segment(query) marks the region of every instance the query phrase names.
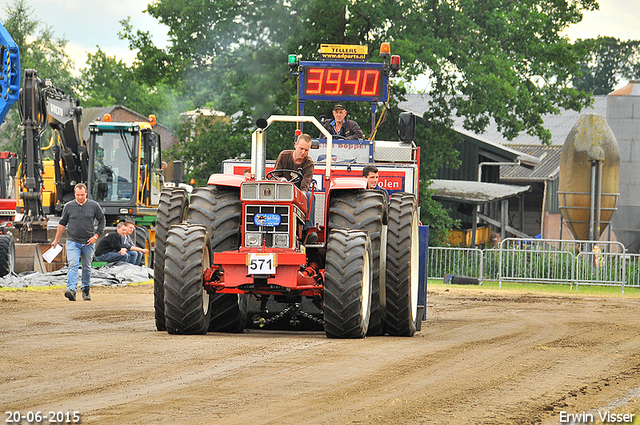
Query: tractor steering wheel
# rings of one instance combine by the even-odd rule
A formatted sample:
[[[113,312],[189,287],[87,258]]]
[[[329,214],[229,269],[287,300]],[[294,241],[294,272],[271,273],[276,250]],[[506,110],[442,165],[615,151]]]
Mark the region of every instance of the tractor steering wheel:
[[[265,178],[271,180],[279,180],[280,178],[274,175],[277,172],[288,172],[291,176],[287,181],[292,183],[297,184],[301,182],[303,178],[303,174],[301,171],[288,169],[274,169],[266,174]]]

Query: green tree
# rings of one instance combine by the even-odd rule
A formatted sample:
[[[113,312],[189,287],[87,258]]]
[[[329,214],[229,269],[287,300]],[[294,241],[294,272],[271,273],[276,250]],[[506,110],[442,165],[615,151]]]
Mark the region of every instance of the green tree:
[[[27,5],[26,0],[15,0],[12,4],[6,7],[3,12],[2,21],[4,26],[19,47],[21,66],[22,70],[29,69],[36,69],[40,78],[45,79],[51,79],[52,83],[69,94],[73,94],[73,88],[77,81],[72,72],[74,64],[66,52],[67,39],[55,37],[53,29],[34,17],[34,10]],[[0,129],[0,149],[19,153],[21,149],[21,131],[19,127],[20,122],[18,107],[14,106],[7,115],[4,123]]]
[[[208,0],[197,2],[160,0],[149,6],[147,12],[169,27],[170,45],[167,52],[181,63],[191,92],[215,102],[235,94],[233,104],[214,106],[240,108],[246,111],[287,107],[275,102],[281,89],[290,90],[284,83],[288,78],[285,62],[287,53],[295,53],[306,59],[313,59],[319,43],[340,43],[367,44],[375,51],[382,41],[393,41],[394,51],[402,56],[406,65],[402,77],[408,80],[425,72],[433,78],[430,93],[437,97],[449,96],[444,109],[436,102],[432,112],[444,116],[454,109],[465,118],[465,127],[481,132],[492,117],[507,137],[511,138],[524,131],[537,136],[544,142],[551,140],[548,131],[542,127],[540,115],[557,112],[559,108],[579,109],[589,103],[589,97],[571,87],[571,79],[578,71],[577,64],[588,52],[582,45],[573,45],[559,33],[566,27],[581,20],[583,11],[597,9],[596,0],[530,0],[514,2],[510,0],[418,2],[414,0],[352,1],[348,0],[292,1],[274,0],[255,2]],[[256,90],[261,93],[260,99],[255,97]],[[137,40],[129,31],[130,40]]]
[[[81,70],[81,76],[78,88],[83,107],[104,107],[114,105],[122,105],[144,115],[155,114],[160,120],[169,118],[169,113],[174,111],[170,109],[173,90],[164,84],[159,83],[154,86],[139,81],[134,69],[127,66],[122,60],[118,60],[115,56],[109,57],[100,47],[95,54],[88,53],[87,67]]]
[[[635,78],[640,68],[640,41],[636,40],[623,41],[612,37],[600,37],[596,39],[577,40],[576,44],[582,45],[590,52],[586,59],[580,63],[581,74],[574,76],[573,81],[575,88],[596,95],[605,95],[611,92],[619,82],[621,78]]]
[[[243,135],[248,133],[250,124],[247,120],[240,118],[231,120],[227,117],[220,117],[198,116],[191,120],[185,120],[178,126],[177,137],[179,141],[166,155],[171,159],[180,159],[187,162],[188,168],[186,175],[187,180],[195,179],[197,185],[204,185],[211,174],[221,172],[221,159],[238,158],[250,151],[250,142]]]

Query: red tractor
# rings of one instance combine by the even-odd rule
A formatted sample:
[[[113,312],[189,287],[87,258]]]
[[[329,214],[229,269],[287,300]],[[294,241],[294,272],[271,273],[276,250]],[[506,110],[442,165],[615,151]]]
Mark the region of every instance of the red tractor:
[[[323,313],[316,320],[322,323],[327,336],[334,338],[362,338],[366,335],[383,335],[412,336],[420,319],[418,315],[418,216],[415,195],[398,191],[389,198],[375,190],[367,190],[365,177],[332,177],[333,161],[325,161],[322,183],[325,192],[316,201],[316,228],[319,240],[305,245],[303,226],[309,214],[305,195],[294,183],[272,179],[273,172],[265,173],[266,129],[274,122],[311,122],[327,137],[327,158],[331,158],[332,137],[313,116],[273,116],[266,120],[260,120],[253,136],[251,171],[254,178],[228,174],[213,174],[205,186],[194,189],[189,198],[183,189],[165,188],[161,194],[156,227],[156,247],[154,288],[156,328],[174,334],[203,334],[209,331],[242,332],[246,326],[249,297],[255,297],[263,310],[269,301],[286,304],[291,315],[309,315],[298,307],[304,299],[310,300]]]
[[[14,220],[16,212],[16,197],[15,178],[17,163],[17,154],[8,152],[0,152],[0,222],[10,222]],[[2,230],[0,230],[0,278],[10,274],[14,271],[15,263],[15,242],[11,234],[2,234]]]
[[[9,152],[0,152],[0,222],[7,221],[13,221],[16,213],[16,180],[15,178],[18,160],[17,154]]]

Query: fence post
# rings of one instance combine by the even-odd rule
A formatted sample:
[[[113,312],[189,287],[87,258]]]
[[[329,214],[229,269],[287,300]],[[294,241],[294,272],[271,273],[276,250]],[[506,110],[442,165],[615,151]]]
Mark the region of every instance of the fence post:
[[[428,262],[429,226],[421,225],[419,228],[419,271],[418,302],[418,306],[422,305],[423,309],[422,320],[426,320],[427,290]]]

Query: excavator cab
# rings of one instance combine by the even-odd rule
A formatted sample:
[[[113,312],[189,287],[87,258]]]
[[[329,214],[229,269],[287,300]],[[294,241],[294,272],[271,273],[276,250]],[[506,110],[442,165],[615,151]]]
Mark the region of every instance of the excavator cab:
[[[89,155],[89,171],[88,188],[92,198],[102,205],[107,216],[143,215],[147,212],[155,214],[163,184],[161,155],[160,150],[160,137],[152,128],[152,124],[145,122],[111,122],[107,116],[105,120],[97,121],[89,124],[90,138],[88,143]]]

